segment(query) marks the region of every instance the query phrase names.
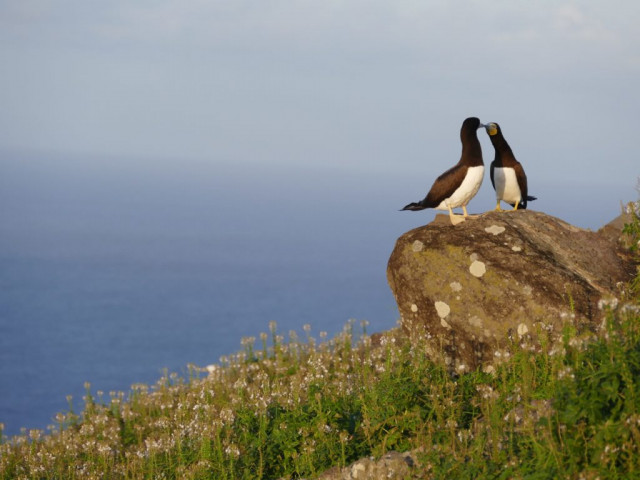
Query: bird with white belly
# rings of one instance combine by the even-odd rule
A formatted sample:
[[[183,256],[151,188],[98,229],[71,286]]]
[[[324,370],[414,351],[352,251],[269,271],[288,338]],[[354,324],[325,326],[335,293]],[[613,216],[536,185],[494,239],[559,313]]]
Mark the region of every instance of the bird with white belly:
[[[484,175],[484,167],[481,146],[477,136],[477,130],[484,126],[477,117],[469,117],[463,121],[460,133],[462,145],[462,154],[458,163],[437,178],[426,196],[423,200],[406,205],[402,210],[418,211],[428,208],[434,208],[440,210],[448,210],[450,218],[452,224],[457,224],[469,217],[466,207],[469,202],[477,193],[482,183]],[[452,208],[463,207],[463,217],[454,214]]]
[[[509,204],[513,207],[513,211],[520,209],[526,209],[528,201],[536,200],[536,197],[528,195],[527,177],[521,164],[516,159],[510,147],[506,141],[499,125],[493,121],[485,125],[485,129],[490,138],[495,150],[495,157],[490,166],[490,177],[496,193],[497,204],[495,210],[501,211],[500,202],[503,201]]]

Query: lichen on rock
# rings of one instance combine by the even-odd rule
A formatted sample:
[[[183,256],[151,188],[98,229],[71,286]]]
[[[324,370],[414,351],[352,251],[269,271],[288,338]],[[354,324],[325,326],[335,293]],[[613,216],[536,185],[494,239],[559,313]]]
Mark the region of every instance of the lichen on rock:
[[[534,341],[538,331],[559,335],[564,325],[569,322],[579,330],[594,329],[603,314],[598,304],[599,299],[617,296],[616,283],[629,281],[636,270],[619,247],[598,233],[580,229],[561,220],[543,213],[528,210],[507,213],[493,212],[455,226],[438,221],[405,233],[397,241],[388,263],[387,273],[389,284],[399,306],[402,327],[408,332],[425,331],[433,344],[429,348],[450,359],[452,367],[462,365],[470,369],[495,360],[494,352],[515,341]],[[471,346],[462,350],[459,345]]]

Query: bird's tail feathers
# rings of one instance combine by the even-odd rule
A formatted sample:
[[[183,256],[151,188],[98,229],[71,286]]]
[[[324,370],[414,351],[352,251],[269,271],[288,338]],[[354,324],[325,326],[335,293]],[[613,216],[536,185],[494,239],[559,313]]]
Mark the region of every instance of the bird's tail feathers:
[[[414,202],[407,205],[400,210],[402,211],[406,210],[413,211],[418,211],[427,208],[423,201],[419,201],[421,202]]]
[[[527,208],[527,203],[530,201],[535,200],[538,198],[533,196],[528,196],[527,195],[526,200],[520,200],[520,202],[518,202],[518,209],[523,209],[523,210]],[[510,204],[513,206],[515,206],[515,204]]]

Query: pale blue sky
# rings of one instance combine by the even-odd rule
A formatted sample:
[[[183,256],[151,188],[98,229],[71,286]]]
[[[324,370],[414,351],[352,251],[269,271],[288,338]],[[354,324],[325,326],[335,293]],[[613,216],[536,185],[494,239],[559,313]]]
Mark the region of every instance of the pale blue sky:
[[[397,205],[421,198],[434,177],[459,159],[458,131],[465,116],[479,116],[482,121],[497,121],[535,184],[554,185],[579,168],[579,182],[628,186],[631,193],[640,170],[640,156],[635,149],[640,127],[640,3],[635,0],[589,1],[443,1],[179,0],[113,1],[64,0],[0,1],[0,151],[30,150],[61,153],[99,155],[179,164],[189,159],[211,164],[228,161],[269,164],[340,165],[356,170],[407,171],[411,194]],[[480,131],[486,162],[493,158],[492,146]]]

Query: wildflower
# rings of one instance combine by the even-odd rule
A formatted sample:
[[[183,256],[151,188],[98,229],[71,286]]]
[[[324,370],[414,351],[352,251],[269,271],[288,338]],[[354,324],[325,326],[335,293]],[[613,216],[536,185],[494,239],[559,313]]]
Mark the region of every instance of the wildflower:
[[[225,423],[230,424],[234,422],[235,418],[233,411],[230,409],[226,408],[220,411],[220,417]]]
[[[230,456],[237,459],[240,455],[240,451],[237,445],[233,444],[231,444],[225,448],[225,453]]]
[[[246,389],[247,387],[247,383],[245,379],[243,378],[239,378],[233,385],[234,389],[242,391]]]
[[[494,390],[490,385],[482,384],[476,386],[476,390],[480,393],[483,399],[488,399],[497,398],[498,395],[494,392]]]
[[[617,298],[613,298],[605,299],[603,298],[599,300],[597,305],[599,310],[601,310],[610,309],[615,310],[618,305],[618,300]]]
[[[140,383],[136,383],[131,386],[131,390],[138,393],[146,393],[148,390],[148,385]]]
[[[108,444],[104,443],[99,443],[97,448],[99,453],[103,455],[107,455],[112,453],[113,451],[111,447]]]
[[[632,414],[625,420],[625,424],[630,425],[630,426],[634,424],[637,426],[640,426],[640,415],[636,414]]]

